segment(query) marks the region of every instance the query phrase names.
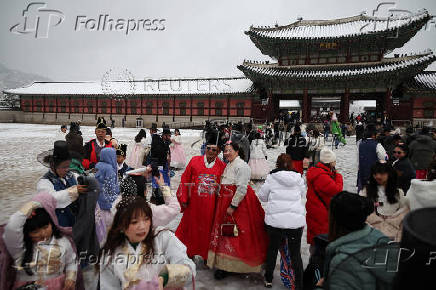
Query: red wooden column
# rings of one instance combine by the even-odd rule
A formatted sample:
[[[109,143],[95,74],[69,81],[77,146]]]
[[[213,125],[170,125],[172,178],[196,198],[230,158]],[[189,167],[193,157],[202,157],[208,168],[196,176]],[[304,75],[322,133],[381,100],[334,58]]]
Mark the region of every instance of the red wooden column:
[[[273,98],[271,90],[270,89],[267,93],[268,104],[267,109],[267,113],[266,118],[268,122],[270,122],[274,120],[273,111]]]
[[[384,109],[386,112],[388,117],[390,118],[392,117],[391,112],[392,114],[392,92],[391,88],[387,88],[386,95],[385,93],[384,105]]]
[[[345,123],[349,121],[349,89],[345,89],[345,94],[341,96],[340,113],[340,121],[343,123]]]
[[[230,112],[230,97],[231,96],[227,95],[227,121],[229,120]]]
[[[191,94],[190,99],[190,121],[191,123],[193,119],[192,115],[193,117],[193,98]]]
[[[303,123],[308,123],[310,119],[310,110],[311,112],[310,105],[310,101],[308,95],[308,91],[309,90],[305,89],[303,91],[303,104],[302,115],[302,119]]]
[[[175,102],[176,98],[174,94],[173,99],[173,107],[172,105],[173,109],[173,113],[172,116],[173,114],[172,118],[173,122],[175,122],[175,118],[176,104],[176,100]]]

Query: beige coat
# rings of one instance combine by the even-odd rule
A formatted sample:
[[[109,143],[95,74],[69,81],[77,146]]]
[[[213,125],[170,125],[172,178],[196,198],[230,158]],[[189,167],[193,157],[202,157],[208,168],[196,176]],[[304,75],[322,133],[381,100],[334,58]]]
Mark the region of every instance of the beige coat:
[[[402,228],[403,220],[405,216],[409,211],[403,192],[400,188],[399,193],[400,196],[398,202],[394,204],[390,204],[384,201],[384,212],[394,212],[388,215],[380,214],[382,207],[378,208],[370,215],[368,217],[366,221],[370,226],[379,230],[388,237],[392,240],[398,242],[401,240]],[[366,191],[362,190],[359,194],[366,197]],[[379,199],[386,199],[381,196],[381,192],[379,190]]]

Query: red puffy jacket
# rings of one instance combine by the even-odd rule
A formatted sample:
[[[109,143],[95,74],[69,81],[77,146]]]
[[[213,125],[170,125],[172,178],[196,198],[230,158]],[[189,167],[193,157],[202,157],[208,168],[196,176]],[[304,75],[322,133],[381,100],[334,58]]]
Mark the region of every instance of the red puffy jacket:
[[[315,167],[310,167],[306,174],[308,190],[307,192],[306,211],[307,233],[307,243],[313,244],[313,238],[317,235],[325,233],[328,233],[328,208],[332,197],[343,190],[343,179],[341,174],[334,172],[328,167],[322,163],[318,163]]]

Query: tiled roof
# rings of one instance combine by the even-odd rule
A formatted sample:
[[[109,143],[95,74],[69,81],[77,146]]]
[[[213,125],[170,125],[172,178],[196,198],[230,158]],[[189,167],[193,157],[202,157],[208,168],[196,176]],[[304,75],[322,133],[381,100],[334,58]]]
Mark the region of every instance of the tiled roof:
[[[337,64],[311,65],[280,66],[276,64],[262,64],[249,62],[245,62],[237,67],[248,77],[281,78],[299,80],[307,80],[328,79],[340,77],[341,78],[350,78],[361,77],[367,75],[376,75],[382,73],[393,73],[413,67],[418,66],[426,66],[435,60],[436,57],[430,50],[422,54],[395,58],[386,58],[381,61],[377,62]]]
[[[395,31],[396,29],[409,26],[420,21],[426,21],[430,19],[430,14],[424,9],[415,14],[399,17],[378,17],[362,15],[340,19],[328,20],[301,20],[285,26],[269,27],[250,27],[250,30],[245,33],[256,38],[263,38],[287,40],[302,39],[324,39],[344,37],[353,37],[361,35],[370,34],[381,32]]]
[[[415,76],[414,78],[407,82],[406,86],[410,89],[417,90],[432,91],[436,91],[436,71],[423,71],[423,72]]]
[[[249,79],[242,77],[236,77],[234,78],[210,78],[188,79],[158,79],[139,81],[120,81],[86,82],[35,82],[25,87],[3,90],[6,94],[29,95],[62,95],[66,96],[71,95],[171,95],[200,95],[221,94],[244,93],[252,92],[252,83]]]

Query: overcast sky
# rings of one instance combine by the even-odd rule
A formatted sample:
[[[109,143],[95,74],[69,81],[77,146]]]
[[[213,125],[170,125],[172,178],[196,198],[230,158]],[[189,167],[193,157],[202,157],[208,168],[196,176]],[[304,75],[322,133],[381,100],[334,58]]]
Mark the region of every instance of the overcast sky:
[[[136,79],[168,77],[214,77],[239,76],[243,74],[235,67],[245,59],[258,60],[267,60],[244,33],[252,25],[284,25],[294,22],[300,16],[306,19],[330,19],[352,16],[366,10],[369,16],[381,1],[332,0],[326,1],[316,0],[287,1],[281,0],[222,0],[218,1],[202,0],[100,0],[96,1],[86,0],[27,1],[17,0],[0,0],[0,62],[10,68],[47,77],[56,81],[79,80],[100,80],[106,71],[112,68],[128,69]],[[130,27],[145,19],[156,20],[157,31],[148,31],[143,29],[132,31],[126,35],[125,29],[120,31],[92,31],[84,29],[84,24],[87,20],[89,28],[102,14],[114,19],[133,19]],[[429,48],[436,51],[436,23],[426,30],[423,29],[402,48],[397,53],[416,52]],[[415,12],[424,7],[432,14],[436,14],[436,0],[402,0],[393,5],[385,4],[377,15],[386,16],[389,8],[403,9]],[[17,33],[23,30],[21,25],[10,31],[14,25],[23,23],[23,12],[29,4],[35,2],[46,3],[39,11],[37,6],[27,13],[35,19],[40,14],[39,38],[28,28],[29,33]],[[42,27],[47,26],[47,19],[50,20],[46,39]],[[77,16],[79,31],[75,31]],[[436,71],[436,63],[429,68]],[[55,26],[62,16],[62,22]],[[57,11],[47,12],[48,8]]]

